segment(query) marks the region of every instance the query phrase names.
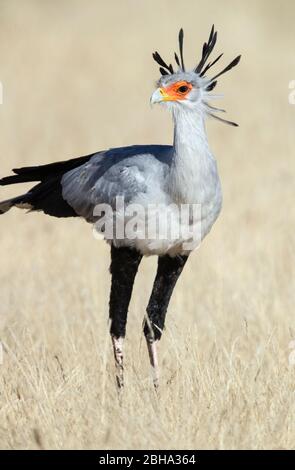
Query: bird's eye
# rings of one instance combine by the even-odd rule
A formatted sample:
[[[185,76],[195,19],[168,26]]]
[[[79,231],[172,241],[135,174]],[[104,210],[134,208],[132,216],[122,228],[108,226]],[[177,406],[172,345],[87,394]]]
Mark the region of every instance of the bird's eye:
[[[187,87],[189,86],[184,85],[180,86],[177,90],[178,92],[183,93],[187,92],[189,88]]]

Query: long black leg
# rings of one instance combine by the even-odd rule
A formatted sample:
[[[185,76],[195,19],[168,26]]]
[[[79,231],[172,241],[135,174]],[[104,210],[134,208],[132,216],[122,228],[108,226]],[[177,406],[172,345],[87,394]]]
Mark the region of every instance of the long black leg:
[[[109,309],[109,315],[111,323],[110,330],[113,346],[117,373],[116,377],[118,386],[120,389],[123,385],[123,340],[125,336],[126,330],[127,315],[135,277],[142,257],[140,253],[135,250],[123,247],[117,248],[111,245],[111,262],[110,271],[112,276]]]
[[[146,338],[150,360],[153,372],[155,388],[158,386],[159,376],[156,344],[156,340],[160,340],[164,327],[166,314],[171,296],[176,283],[183,269],[188,257],[179,255],[173,258],[167,255],[159,257],[158,262],[158,268],[151,295],[147,309],[147,317],[144,323],[144,333]]]

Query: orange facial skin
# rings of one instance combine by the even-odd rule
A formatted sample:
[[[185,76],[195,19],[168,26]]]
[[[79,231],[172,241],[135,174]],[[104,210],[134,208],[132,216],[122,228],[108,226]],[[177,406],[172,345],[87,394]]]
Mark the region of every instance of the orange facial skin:
[[[160,92],[163,98],[163,101],[175,101],[184,100],[189,92],[190,92],[192,88],[192,84],[188,82],[184,81],[179,81],[165,88],[160,88]]]

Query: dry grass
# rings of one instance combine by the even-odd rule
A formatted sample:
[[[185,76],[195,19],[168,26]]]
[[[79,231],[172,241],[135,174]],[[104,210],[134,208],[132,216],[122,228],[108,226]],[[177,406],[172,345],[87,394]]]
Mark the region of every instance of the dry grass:
[[[159,396],[155,396],[150,380],[147,355],[141,333],[141,324],[155,268],[155,259],[145,260],[139,273],[130,310],[126,348],[126,387],[122,404],[118,404],[113,376],[112,354],[107,330],[108,274],[109,255],[107,246],[93,238],[90,226],[76,220],[60,220],[14,211],[1,218],[0,325],[4,350],[0,382],[0,448],[291,448],[295,447],[294,402],[295,369],[288,361],[290,341],[295,338],[294,307],[295,303],[294,108],[288,104],[288,81],[294,79],[295,56],[291,48],[294,41],[293,21],[295,9],[290,2],[266,1],[255,2],[233,1],[130,1],[21,1],[1,0],[0,5],[0,38],[1,78],[4,88],[4,102],[0,109],[0,137],[1,176],[20,165],[41,163],[89,153],[107,147],[134,143],[171,142],[171,122],[159,109],[151,111],[148,104],[157,70],[151,59],[151,51],[158,47],[166,56],[175,48],[177,29],[183,24],[186,34],[186,58],[192,64],[213,20],[220,31],[219,50],[225,50],[226,61],[240,52],[244,55],[241,66],[220,82],[219,90],[225,93],[224,105],[241,126],[237,131],[212,122],[208,126],[212,147],[218,158],[225,198],[222,216],[200,250],[193,254],[175,292],[168,316],[166,333],[160,345],[162,384]],[[2,200],[17,189],[3,188],[0,195]]]

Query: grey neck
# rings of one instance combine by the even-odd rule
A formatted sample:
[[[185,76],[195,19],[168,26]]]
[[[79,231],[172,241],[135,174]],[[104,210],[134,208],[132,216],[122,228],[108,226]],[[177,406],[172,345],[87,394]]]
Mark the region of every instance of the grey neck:
[[[200,192],[204,186],[204,181],[208,181],[208,176],[214,160],[210,152],[205,128],[204,117],[202,113],[190,110],[176,109],[173,113],[173,117],[175,125],[174,130],[174,142],[172,159],[169,176],[167,182],[167,190],[170,194],[173,201],[177,203],[191,203],[200,201],[203,197]]]
[[[195,159],[209,152],[209,148],[205,126],[204,116],[202,111],[178,109],[177,108],[173,110],[174,129],[174,163],[177,164],[177,161],[182,160],[188,156],[188,154],[193,154]]]

